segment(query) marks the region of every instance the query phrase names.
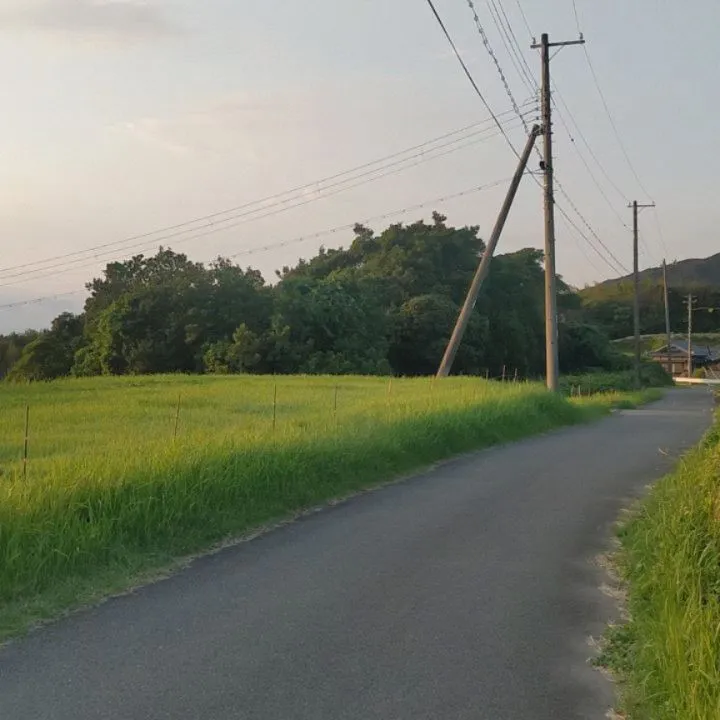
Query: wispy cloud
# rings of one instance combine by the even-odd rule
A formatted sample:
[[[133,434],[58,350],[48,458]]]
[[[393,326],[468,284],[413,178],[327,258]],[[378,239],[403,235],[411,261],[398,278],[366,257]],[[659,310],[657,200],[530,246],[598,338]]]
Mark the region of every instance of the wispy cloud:
[[[113,124],[109,130],[123,134],[130,138],[174,155],[203,154],[213,153],[224,154],[231,152],[240,153],[248,159],[256,159],[254,145],[268,135],[278,131],[278,125],[284,123],[284,108],[252,98],[241,96],[222,97],[207,107],[192,110],[169,117],[145,117]]]
[[[125,42],[152,39],[176,34],[178,29],[158,6],[143,0],[4,0],[0,9],[0,29],[21,30],[67,35],[80,38],[121,41]]]

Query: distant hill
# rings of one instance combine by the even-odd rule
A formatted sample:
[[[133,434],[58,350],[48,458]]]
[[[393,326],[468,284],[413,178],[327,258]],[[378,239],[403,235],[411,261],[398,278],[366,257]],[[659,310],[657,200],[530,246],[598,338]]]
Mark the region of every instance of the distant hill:
[[[668,285],[685,288],[699,286],[720,288],[720,253],[701,259],[690,259],[678,261],[668,265]],[[662,267],[644,269],[640,274],[641,282],[659,283],[662,279]],[[599,287],[614,285],[632,281],[632,275],[623,277],[599,283]]]

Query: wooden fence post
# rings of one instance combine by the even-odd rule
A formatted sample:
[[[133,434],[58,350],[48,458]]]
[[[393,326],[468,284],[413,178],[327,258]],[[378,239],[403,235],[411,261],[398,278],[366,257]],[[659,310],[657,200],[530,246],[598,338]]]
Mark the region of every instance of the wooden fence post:
[[[175,441],[177,439],[179,420],[180,413],[181,399],[181,392],[179,392],[178,395],[175,418],[174,429],[174,434],[173,436]]]
[[[26,479],[27,475],[27,463],[28,459],[29,439],[29,420],[30,408],[29,403],[26,407],[25,417],[24,438],[23,461],[23,479]]]
[[[277,383],[274,384],[273,405],[272,430],[274,435],[276,430],[277,414]]]

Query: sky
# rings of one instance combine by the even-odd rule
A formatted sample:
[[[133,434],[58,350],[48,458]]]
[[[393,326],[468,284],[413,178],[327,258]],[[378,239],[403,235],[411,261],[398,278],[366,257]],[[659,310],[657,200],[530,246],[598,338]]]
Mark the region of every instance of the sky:
[[[441,210],[454,225],[479,225],[481,237],[489,235],[517,160],[464,75],[425,0],[71,0],[0,0],[0,238],[0,307],[0,332],[45,326],[60,311],[82,309],[84,283],[100,274],[106,262],[166,245],[201,262],[228,255],[272,278],[276,269],[315,254],[320,246],[348,245],[352,232],[317,233],[384,215],[368,225],[379,231],[392,222],[413,222]],[[558,110],[554,130],[555,171],[565,193],[556,199],[588,240],[557,217],[557,267],[566,280],[577,287],[617,275],[600,240],[626,269],[631,266],[630,200],[658,204],[641,215],[641,266],[715,253],[720,206],[715,198],[714,127],[720,104],[717,93],[719,4],[713,0],[679,3],[666,0],[575,0],[587,47],[564,47],[551,61]],[[522,128],[466,0],[434,0],[481,91],[516,149],[525,142]],[[494,7],[504,11],[530,70],[539,78],[540,59],[530,40],[546,31],[555,42],[579,37],[572,0],[494,0]],[[497,252],[543,246],[542,192],[530,176],[524,179]],[[447,154],[422,148],[392,174],[366,172],[359,182],[319,181],[471,125],[483,132]],[[515,99],[533,122],[536,103],[493,21],[493,0],[475,0],[479,20]],[[233,208],[245,208],[167,232],[156,232]],[[252,202],[303,186],[301,192],[251,206]],[[620,141],[593,80],[589,56]],[[491,186],[442,202],[429,202],[482,186]]]

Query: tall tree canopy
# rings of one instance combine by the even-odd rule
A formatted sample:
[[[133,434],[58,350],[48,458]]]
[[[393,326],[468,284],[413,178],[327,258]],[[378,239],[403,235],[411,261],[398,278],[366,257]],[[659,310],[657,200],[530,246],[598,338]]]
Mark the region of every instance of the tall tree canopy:
[[[348,248],[321,250],[312,258],[280,270],[275,285],[268,285],[257,270],[243,269],[222,258],[206,266],[169,249],[107,265],[103,274],[87,285],[90,295],[81,316],[59,316],[48,331],[28,340],[10,374],[14,379],[44,379],[65,375],[169,373],[174,372],[341,373],[420,375],[435,372],[484,248],[476,227],[453,228],[436,212],[429,223],[393,224],[379,234],[358,224]],[[529,249],[494,258],[454,367],[455,373],[500,373],[504,367],[526,376],[541,375],[544,369],[543,270],[541,252]],[[567,321],[560,329],[564,368],[572,370],[608,362],[602,351],[604,336],[583,322],[580,298],[560,280],[560,307]]]

